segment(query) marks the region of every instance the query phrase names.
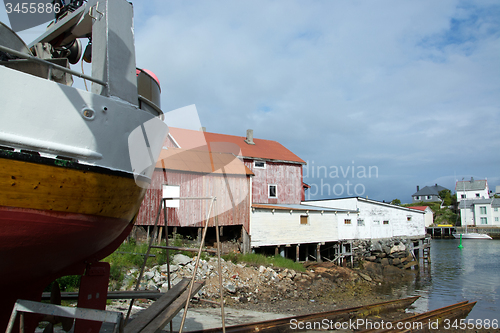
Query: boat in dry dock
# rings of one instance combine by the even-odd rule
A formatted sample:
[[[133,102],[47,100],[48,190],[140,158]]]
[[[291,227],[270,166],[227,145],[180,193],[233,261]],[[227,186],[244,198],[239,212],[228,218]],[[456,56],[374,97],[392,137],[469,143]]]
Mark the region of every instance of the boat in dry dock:
[[[98,261],[113,252],[129,234],[147,187],[157,157],[168,129],[161,119],[163,114],[159,107],[159,82],[145,71],[136,69],[134,42],[132,5],[126,0],[90,0],[79,7],[73,5],[83,1],[70,1],[71,7],[50,24],[46,32],[27,46],[9,27],[0,23],[0,255],[2,297],[0,308],[0,331],[5,328],[15,299],[40,300],[43,289],[55,279],[64,275],[82,275],[93,267],[100,268],[93,272],[106,276],[106,266],[98,266]],[[92,63],[92,74],[88,76],[70,69],[69,62],[77,64],[83,54],[84,59]],[[74,76],[83,77],[90,84],[89,91],[72,87]],[[82,52],[81,42],[88,42],[87,48]]]

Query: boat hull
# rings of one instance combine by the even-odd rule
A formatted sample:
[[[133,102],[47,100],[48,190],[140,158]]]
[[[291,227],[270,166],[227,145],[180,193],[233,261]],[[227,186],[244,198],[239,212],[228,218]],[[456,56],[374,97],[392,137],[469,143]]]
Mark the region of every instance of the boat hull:
[[[78,163],[8,150],[0,150],[0,266],[2,270],[0,277],[0,285],[8,287],[4,295],[4,301],[0,305],[1,316],[9,315],[14,301],[19,298],[38,300],[44,288],[55,279],[63,275],[82,274],[88,262],[97,261],[112,253],[128,235],[146,189],[138,187],[132,175],[99,167],[82,165]]]
[[[466,239],[491,239],[493,238],[486,234],[472,233],[466,233],[464,234],[454,234],[454,237],[457,239],[461,239],[459,238]]]

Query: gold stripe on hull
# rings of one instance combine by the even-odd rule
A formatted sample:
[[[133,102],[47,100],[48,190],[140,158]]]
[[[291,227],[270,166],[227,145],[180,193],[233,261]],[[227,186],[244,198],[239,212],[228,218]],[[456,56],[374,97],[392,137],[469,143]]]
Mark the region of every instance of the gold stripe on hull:
[[[0,158],[0,206],[16,207],[74,213],[86,214],[124,219],[131,221],[138,210],[146,190],[136,185],[133,178],[123,177],[91,171],[79,170],[51,165]]]

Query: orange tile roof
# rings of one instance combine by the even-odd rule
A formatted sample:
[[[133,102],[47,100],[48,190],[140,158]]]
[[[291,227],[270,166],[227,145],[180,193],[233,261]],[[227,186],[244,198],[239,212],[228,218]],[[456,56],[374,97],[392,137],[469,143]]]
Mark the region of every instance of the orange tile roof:
[[[303,160],[279,143],[271,140],[257,139],[253,139],[255,145],[250,145],[245,142],[246,137],[237,136],[214,133],[190,130],[169,127],[170,134],[182,149],[187,149],[208,150],[207,145],[210,145],[210,150],[220,152],[230,152],[236,155],[244,157],[291,162],[305,164]]]
[[[412,206],[410,207],[407,208],[418,210],[424,211],[430,206]]]
[[[193,172],[198,173],[205,173],[246,175],[254,175],[237,157],[232,154],[228,153],[209,152],[196,150],[190,150],[174,148],[170,148],[168,149],[163,149],[157,162],[155,167],[162,169]]]

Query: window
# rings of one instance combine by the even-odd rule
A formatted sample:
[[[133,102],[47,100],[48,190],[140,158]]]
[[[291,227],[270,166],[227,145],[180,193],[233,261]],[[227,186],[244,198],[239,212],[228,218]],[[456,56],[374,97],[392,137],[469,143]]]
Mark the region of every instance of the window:
[[[415,198],[416,200],[420,200],[420,196],[416,196]]]
[[[384,220],[383,223],[384,225],[388,225],[389,223],[389,221],[388,220]]]
[[[345,225],[351,225],[351,219],[345,219],[344,222]]]
[[[498,212],[498,208],[496,206],[494,209],[495,212]]]
[[[495,222],[499,222],[499,217],[495,217]]]
[[[481,224],[487,224],[487,218],[486,217],[482,217],[480,218]]]
[[[476,198],[479,198],[481,196],[479,195],[481,194],[477,193],[475,194]]]
[[[486,207],[485,206],[481,206],[480,209],[480,214],[486,214],[487,212],[486,211]]]
[[[307,215],[301,215],[300,218],[300,224],[303,225],[307,225],[309,221],[308,218],[309,220],[309,216]]]
[[[426,198],[429,200],[432,198],[429,194]]]
[[[271,198],[277,198],[277,185],[273,184],[269,184],[268,187],[268,197]]]
[[[357,221],[357,225],[360,226],[365,226],[365,223],[363,219],[358,219]]]
[[[465,194],[461,194],[461,198],[464,199],[466,198],[466,195]]]
[[[375,225],[380,225],[380,221],[378,220],[374,220],[373,223]]]
[[[266,167],[266,162],[264,161],[254,161],[254,168],[258,168],[265,169]]]
[[[411,216],[407,216],[407,221],[411,221],[412,219],[412,217]]]

